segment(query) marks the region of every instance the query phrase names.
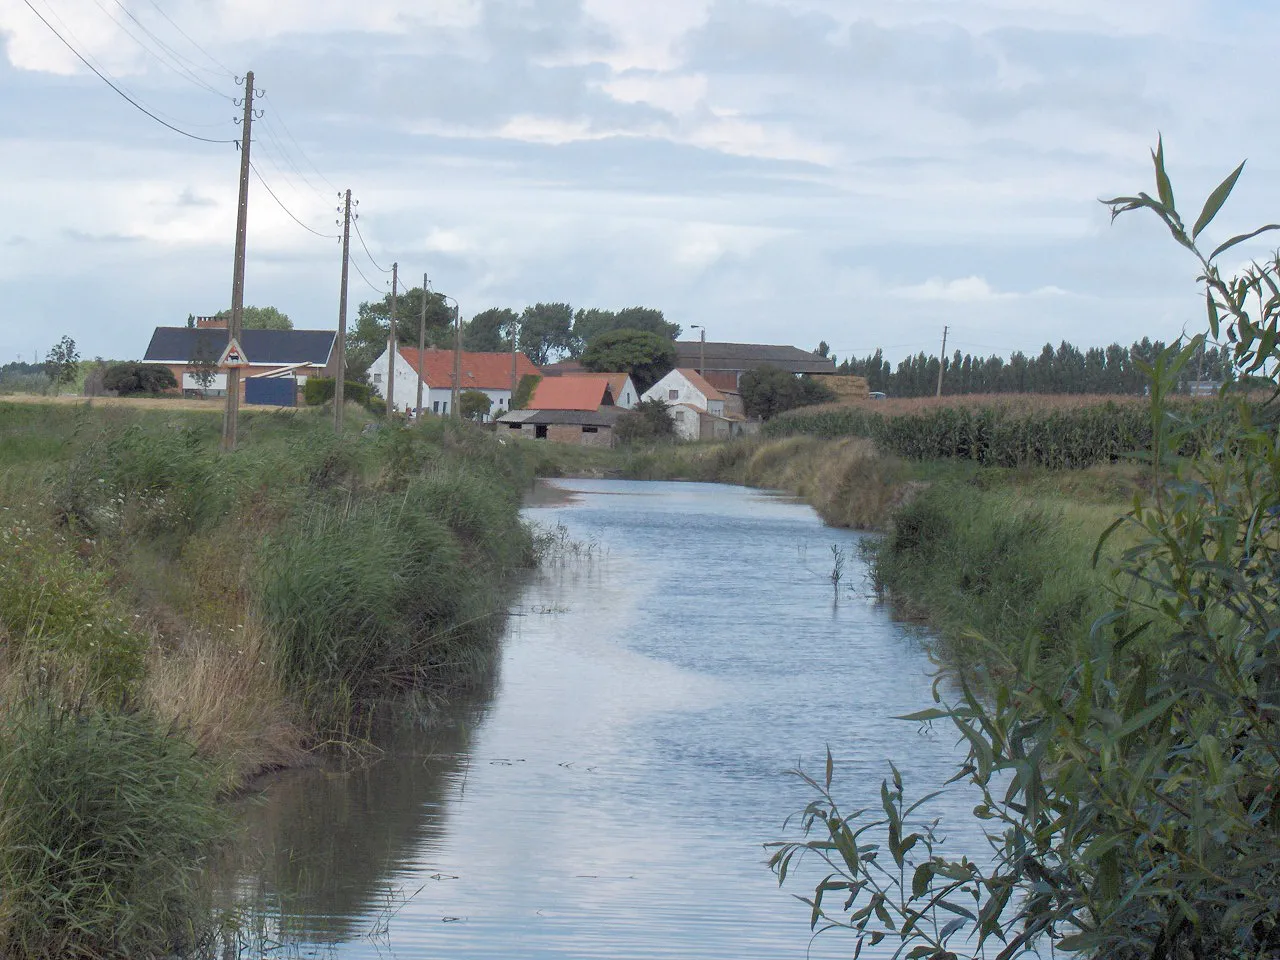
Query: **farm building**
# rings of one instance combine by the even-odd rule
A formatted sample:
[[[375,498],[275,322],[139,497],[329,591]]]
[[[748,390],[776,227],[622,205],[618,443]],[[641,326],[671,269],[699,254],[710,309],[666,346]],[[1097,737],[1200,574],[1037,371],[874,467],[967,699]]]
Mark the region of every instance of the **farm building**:
[[[696,370],[713,386],[721,390],[737,391],[742,373],[764,366],[772,366],[794,374],[834,374],[836,370],[834,360],[792,346],[693,341],[678,341],[675,345],[677,353],[677,367]]]
[[[419,374],[423,382],[423,412],[449,416],[453,388],[455,355],[452,350],[430,348],[419,352],[416,348],[401,346],[397,352],[394,370],[395,377],[393,399],[396,410],[410,413],[415,405]],[[465,352],[461,353],[461,372],[460,391],[476,390],[485,393],[492,402],[491,415],[496,418],[508,410],[514,387],[524,375],[539,375],[539,369],[522,353],[515,354],[513,375],[513,354],[506,352]],[[376,394],[385,400],[388,357],[385,349],[369,368],[369,379]]]
[[[614,442],[614,428],[623,410],[616,405],[610,375],[576,375],[541,379],[534,391],[528,409],[511,411],[499,418],[499,429],[519,430],[524,437],[589,446],[612,446]]]
[[[675,421],[677,435],[686,440],[713,439],[726,439],[741,432],[742,421],[726,411],[726,394],[715,387],[693,369],[679,368],[673,370],[651,387],[643,396],[643,400],[661,400],[667,404]]]
[[[336,365],[335,350],[336,332],[331,330],[283,330],[245,329],[238,340],[248,365],[241,370],[241,400],[249,404],[260,403],[281,406],[297,406],[300,390],[310,376],[333,376]],[[227,373],[214,367],[228,345],[229,333],[224,318],[202,318],[195,327],[157,327],[142,360],[169,367],[184,392],[191,395],[222,396],[226,395]]]

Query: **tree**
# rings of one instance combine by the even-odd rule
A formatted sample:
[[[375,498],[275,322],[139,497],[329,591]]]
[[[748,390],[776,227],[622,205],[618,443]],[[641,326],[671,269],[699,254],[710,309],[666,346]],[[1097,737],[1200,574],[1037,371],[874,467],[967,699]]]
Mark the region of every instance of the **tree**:
[[[572,330],[573,313],[570,305],[566,303],[538,303],[524,309],[520,319],[519,342],[520,348],[536,366],[542,366],[567,353],[572,349],[574,341]]]
[[[105,389],[114,391],[121,396],[142,393],[158,394],[168,389],[176,388],[178,384],[171,370],[164,365],[132,362],[111,364],[103,374],[103,385]]]
[[[747,415],[767,420],[788,410],[819,403],[830,402],[836,399],[835,395],[823,385],[806,376],[798,377],[775,367],[766,365],[744,373],[740,381],[740,390]]]
[[[293,324],[290,317],[273,306],[260,307],[252,306],[243,307],[242,322],[243,329],[293,330]],[[221,311],[215,316],[221,319],[229,319],[232,311],[228,308]],[[188,326],[194,326],[194,318],[189,316],[188,321]]]
[[[617,312],[596,308],[579,310],[574,318],[573,331],[574,343],[572,353],[576,356],[581,354],[596,338],[605,333],[625,329],[649,332],[673,341],[681,334],[681,325],[666,320],[662,310],[638,306],[626,308]]]
[[[391,298],[389,292],[382,300],[360,303],[354,326],[348,331],[346,348],[347,352],[347,367],[354,378],[367,372],[373,361],[383,353],[387,345],[389,320],[391,312]],[[426,290],[427,306],[426,329],[427,346],[453,348],[453,335],[454,311],[441,294]],[[420,286],[398,293],[396,308],[398,344],[416,346],[424,294]]]
[[[459,393],[459,405],[461,416],[467,419],[481,421],[490,413],[492,406],[492,400],[487,393],[477,390],[466,390]]]
[[[655,333],[636,330],[615,330],[597,336],[580,358],[584,368],[594,372],[627,372],[641,394],[673,368],[676,362],[676,352],[673,342]]]
[[[217,364],[221,350],[219,342],[212,337],[196,335],[193,354],[188,363],[191,378],[203,389],[208,390],[213,384],[218,371]]]
[[[56,385],[74,382],[78,372],[79,356],[75,341],[65,334],[58,343],[51,348],[45,360],[45,369],[51,381]]]
[[[676,431],[675,422],[667,403],[658,397],[652,400],[641,400],[630,410],[624,412],[619,418],[615,426],[615,435],[619,441],[626,443],[667,440],[674,438]]]
[[[504,352],[510,350],[510,334],[519,322],[519,315],[511,308],[491,308],[473,316],[464,326],[463,335],[464,350],[480,352]]]

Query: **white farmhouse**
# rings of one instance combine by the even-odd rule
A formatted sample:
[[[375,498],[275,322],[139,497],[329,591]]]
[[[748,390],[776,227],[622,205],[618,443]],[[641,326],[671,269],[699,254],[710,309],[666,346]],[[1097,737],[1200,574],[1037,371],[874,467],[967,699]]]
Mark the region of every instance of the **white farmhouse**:
[[[642,395],[643,400],[661,400],[669,406],[676,423],[677,435],[686,440],[724,438],[732,434],[732,423],[725,415],[725,396],[691,368],[678,368],[670,372]]]
[[[455,356],[453,351],[430,348],[420,352],[415,348],[400,346],[395,358],[393,402],[397,411],[411,412],[416,402],[419,375],[423,381],[423,412],[449,416],[452,399]],[[493,404],[489,415],[496,418],[509,409],[514,386],[526,375],[539,376],[538,368],[522,353],[515,355],[514,378],[512,354],[504,352],[485,353],[463,352],[461,356],[461,372],[460,391],[476,390],[487,394]],[[369,368],[369,378],[374,392],[385,400],[388,356],[385,349]]]

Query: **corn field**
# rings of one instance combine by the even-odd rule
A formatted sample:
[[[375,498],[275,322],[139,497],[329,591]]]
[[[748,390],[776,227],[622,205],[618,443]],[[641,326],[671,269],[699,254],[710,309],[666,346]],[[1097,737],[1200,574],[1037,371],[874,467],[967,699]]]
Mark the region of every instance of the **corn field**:
[[[997,401],[990,398],[967,398],[970,402],[956,403],[957,398],[945,398],[941,401],[911,401],[805,408],[782,415],[765,424],[764,433],[772,437],[800,434],[829,438],[857,436],[873,439],[882,450],[911,460],[966,459],[986,465],[1009,467],[1031,465],[1057,469],[1079,468],[1115,460],[1150,447],[1152,432],[1149,410],[1144,403],[1086,398],[1004,397]]]

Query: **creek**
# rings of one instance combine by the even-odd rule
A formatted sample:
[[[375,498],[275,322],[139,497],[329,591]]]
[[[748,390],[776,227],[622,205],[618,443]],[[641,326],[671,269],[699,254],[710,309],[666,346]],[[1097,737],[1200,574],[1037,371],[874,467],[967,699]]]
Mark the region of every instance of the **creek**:
[[[853,942],[835,932],[810,943],[808,909],[791,894],[811,895],[817,864],[781,890],[767,867],[763,842],[797,835],[782,823],[812,798],[791,768],[820,773],[828,744],[835,756],[837,793],[844,804],[875,807],[892,757],[916,797],[950,777],[960,752],[948,728],[929,731],[891,717],[931,706],[932,669],[917,631],[895,621],[871,593],[855,532],[826,528],[808,506],[757,490],[713,484],[567,480],[550,482],[526,518],[567,538],[515,598],[506,627],[499,668],[489,687],[447,708],[430,730],[408,727],[386,734],[379,761],[352,769],[297,769],[271,779],[260,798],[241,806],[242,852],[228,891],[243,907],[240,943],[226,954],[310,957],[591,958],[790,958],[851,956]],[[969,822],[973,799],[948,793],[929,809],[951,823]],[[830,577],[838,554],[845,560],[837,590]]]

